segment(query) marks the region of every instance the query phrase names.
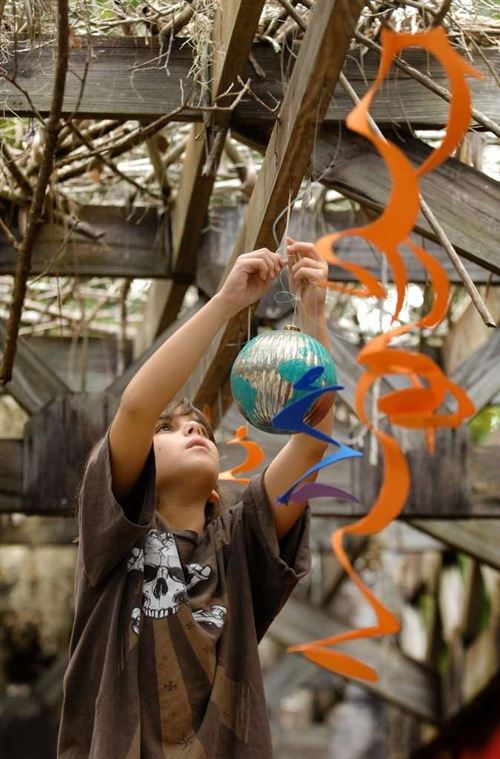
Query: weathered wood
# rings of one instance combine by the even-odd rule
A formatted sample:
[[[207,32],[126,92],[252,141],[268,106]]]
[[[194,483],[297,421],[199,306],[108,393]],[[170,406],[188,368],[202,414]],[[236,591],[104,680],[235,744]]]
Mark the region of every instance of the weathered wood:
[[[181,102],[181,80],[186,94],[190,92],[195,103],[200,92],[188,75],[192,62],[192,50],[182,39],[175,39],[161,50],[155,39],[124,37],[78,37],[70,51],[70,68],[75,74],[66,83],[63,114],[68,116],[74,112],[80,92],[81,80],[91,44],[92,54],[81,104],[75,116],[79,118],[105,117],[142,120],[160,117],[178,107]],[[403,72],[394,68],[374,99],[371,109],[372,115],[379,124],[390,123],[412,124],[421,127],[442,127],[448,119],[449,105]],[[17,82],[27,91],[38,110],[45,116],[49,112],[54,63],[50,46],[39,46],[17,54]],[[272,106],[283,98],[283,89],[281,52],[275,52],[269,43],[255,43],[251,52],[265,73],[265,79],[260,79],[248,63],[242,78],[252,78],[252,87],[260,99]],[[488,63],[472,51],[473,63],[485,75],[482,80],[468,79],[475,107],[494,121],[500,121],[500,104],[497,95],[497,84],[489,66],[500,68],[500,53],[494,48],[482,48]],[[345,63],[344,72],[359,96],[363,95],[375,77],[379,61],[378,54],[370,52],[361,55],[359,50],[352,50]],[[446,87],[448,83],[443,68],[423,50],[407,49],[402,57],[413,67],[424,71],[434,81]],[[21,92],[4,80],[0,84],[0,99],[5,117],[15,113],[21,116],[31,116],[30,106]],[[238,106],[238,119],[253,124],[271,125],[275,117],[250,96]],[[329,122],[344,120],[352,105],[340,85],[336,90],[326,117]],[[202,120],[201,112],[186,111],[178,120]],[[7,59],[6,70],[12,74],[16,59],[12,55]]]
[[[383,644],[371,638],[338,645],[338,649],[348,652],[374,667],[378,671],[379,679],[376,683],[358,683],[382,698],[425,721],[436,723],[440,722],[440,707],[438,695],[436,675],[429,669],[402,654],[396,646],[385,641]],[[301,603],[291,598],[272,624],[268,633],[270,637],[285,645],[297,644],[345,632],[350,626],[348,622],[332,616],[308,604]]]
[[[196,284],[209,298],[215,293],[230,254],[232,242],[236,238],[243,220],[245,208],[242,204],[235,207],[215,208],[211,213],[209,224],[201,239],[196,270]],[[367,224],[368,220],[365,214],[347,211],[337,212],[328,210],[323,214],[312,214],[294,209],[290,215],[290,234],[294,239],[314,241],[325,234]],[[377,277],[381,276],[381,253],[370,248],[360,237],[344,237],[336,247],[336,254],[350,262],[362,266]],[[265,312],[268,318],[279,318],[291,308],[290,304],[274,302],[276,292],[286,289],[287,280],[284,276],[265,297],[265,309],[261,310],[263,297],[256,312],[257,316],[263,316]],[[440,245],[414,233],[412,240],[433,255],[445,269],[451,283],[462,283]],[[427,283],[428,276],[416,258],[406,247],[399,249],[405,263],[409,281],[417,283]],[[465,259],[464,265],[476,284],[487,282],[492,275],[482,267]],[[341,268],[329,265],[329,277],[331,281],[345,282],[352,281],[352,274]],[[389,283],[393,281],[392,269],[387,271]]]
[[[224,146],[231,113],[227,111],[205,118],[205,124],[195,125],[191,128],[177,194],[171,213],[172,233],[172,252],[169,266],[174,277],[169,281],[152,282],[144,313],[145,317],[137,332],[134,344],[134,356],[139,356],[165,328],[175,321],[181,307],[188,285],[195,279],[197,248],[204,224],[218,165]],[[221,6],[216,6],[213,28],[213,47],[214,53],[211,76],[212,97],[214,102],[232,86],[237,90],[237,79],[243,70],[265,0],[255,0],[251,4],[240,0],[224,0]],[[230,100],[225,98],[222,105],[230,106]]]
[[[278,215],[298,190],[308,163],[314,143],[316,122],[322,120],[330,95],[339,75],[352,33],[363,4],[357,1],[349,3],[349,8],[342,2],[315,5],[279,114],[279,121],[273,130],[267,148],[265,157],[249,202],[245,219],[235,244],[221,284],[232,268],[237,257],[243,252],[264,246],[274,247],[273,224]],[[213,403],[221,384],[229,374],[229,369],[237,352],[234,347],[239,340],[247,315],[240,313],[230,321],[222,335],[213,341],[198,372],[184,388],[188,396],[193,398],[196,405],[201,406],[205,403]],[[331,38],[336,40],[335,46],[331,46]]]
[[[499,367],[500,345],[500,326],[490,333],[489,339],[473,352],[471,356],[452,373],[452,380],[465,390],[475,405],[477,414],[485,406],[489,404],[500,390],[500,374]]]
[[[496,273],[500,274],[500,253],[494,231],[500,223],[500,184],[483,173],[452,158],[448,158],[443,164],[420,180],[422,194],[436,216],[451,242],[460,255]],[[378,210],[384,207],[390,191],[390,177],[381,158],[366,140],[345,129],[338,145],[334,139],[325,140],[323,131],[314,152],[315,172],[321,173],[330,167],[322,176],[322,182],[346,195]],[[403,139],[392,133],[389,137],[415,165],[422,163],[432,150],[424,143],[408,136]],[[421,214],[415,226],[416,231],[431,239],[437,239]]]
[[[73,514],[76,502],[78,485],[81,479],[86,458],[92,447],[102,435],[111,421],[109,413],[109,399],[103,394],[74,394],[56,398],[26,424],[24,437],[23,460],[23,512],[30,514]]]
[[[94,229],[99,238],[93,239],[75,229],[66,243],[67,232],[61,225],[47,222],[40,227],[29,273],[36,275],[43,273],[62,276],[85,276],[126,277],[150,279],[171,279],[186,285],[192,278],[192,272],[183,274],[173,270],[168,229],[171,223],[168,212],[160,214],[157,208],[135,205],[132,214],[124,207],[107,205],[89,206],[79,208],[79,216]],[[219,207],[212,212],[209,225],[202,234],[195,269],[195,284],[207,295],[211,296],[215,293],[231,252],[232,245],[241,225],[245,211],[244,204],[233,207]],[[295,239],[314,240],[326,233],[366,223],[366,217],[359,213],[327,211],[324,216],[292,211],[289,230]],[[371,250],[360,238],[347,237],[340,241],[336,249],[341,256],[366,268],[376,276],[380,275],[380,253]],[[459,282],[457,274],[439,245],[416,234],[413,239],[436,257],[445,268],[452,283]],[[13,274],[15,270],[16,254],[0,231],[0,275]],[[400,250],[404,259],[410,281],[420,283],[427,281],[423,269],[406,248]],[[256,314],[268,318],[281,318],[287,305],[273,302],[276,288],[265,299],[267,305]],[[464,260],[465,267],[476,284],[486,283],[492,274],[475,263]],[[17,211],[4,205],[2,211],[13,232],[19,236],[16,220]],[[329,278],[333,281],[350,281],[351,275],[341,268],[330,266]],[[392,270],[388,271],[388,281],[392,281]]]
[[[491,519],[500,517],[500,495],[498,466],[492,464],[499,455],[498,447],[470,446],[468,428],[464,426],[455,429],[437,429],[436,434],[436,454],[428,454],[423,434],[392,429],[392,433],[401,442],[406,453],[411,477],[411,490],[404,508],[405,517],[411,519],[412,515],[438,519],[446,513],[446,518],[462,519],[478,516]],[[382,478],[382,460],[373,468],[366,455],[355,461],[355,466],[359,468],[353,484],[359,483],[359,494],[363,504],[371,504],[378,492]]]
[[[22,510],[23,451],[23,439],[0,439],[0,512],[7,511],[17,512]]]
[[[458,550],[471,556],[479,561],[500,570],[500,520],[494,519],[483,520],[471,519],[464,520],[410,519],[409,523],[414,527]],[[496,447],[495,452],[498,460],[499,451]]]
[[[28,346],[25,340],[19,337],[17,343],[17,350],[12,379],[5,387],[6,391],[15,398],[18,403],[30,414],[36,413],[55,396],[68,392],[68,387]],[[6,330],[4,323],[0,320],[0,347],[3,348],[6,337]]]
[[[99,237],[94,239],[76,229],[68,236],[68,230],[50,220],[42,224],[37,232],[30,273],[34,274],[85,276],[132,277],[148,278],[165,277],[169,272],[170,246],[168,228],[168,215],[153,207],[135,206],[132,211],[124,206],[102,205],[80,206],[78,216],[92,228]],[[7,241],[0,228],[0,275],[11,274],[15,271],[16,253]],[[17,222],[17,209],[3,205],[0,211],[16,237],[20,237]]]

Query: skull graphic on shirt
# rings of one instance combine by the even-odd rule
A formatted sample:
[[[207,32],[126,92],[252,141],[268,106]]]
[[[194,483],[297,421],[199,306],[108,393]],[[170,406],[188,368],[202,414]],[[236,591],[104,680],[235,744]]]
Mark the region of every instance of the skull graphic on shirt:
[[[153,529],[148,532],[144,552],[144,573],[142,610],[145,615],[156,618],[162,618],[178,612],[181,602],[187,599],[187,595],[183,571],[174,539],[171,533],[162,533],[157,530]]]
[[[127,563],[128,571],[136,570],[144,573],[142,592],[142,612],[147,616],[159,619],[164,618],[179,611],[181,603],[188,600],[187,590],[210,576],[212,568],[195,564],[188,564],[185,569],[188,574],[186,578],[180,561],[175,541],[171,533],[150,529],[147,534],[144,550],[137,547],[133,548]],[[133,608],[131,621],[133,632],[139,633],[140,616],[141,612],[138,606]]]

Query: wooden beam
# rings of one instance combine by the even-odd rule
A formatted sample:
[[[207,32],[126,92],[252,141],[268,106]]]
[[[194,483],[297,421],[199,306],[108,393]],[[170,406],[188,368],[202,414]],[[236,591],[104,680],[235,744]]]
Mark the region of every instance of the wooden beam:
[[[341,1],[316,4],[310,17],[309,25],[279,113],[278,122],[271,135],[264,160],[248,205],[246,217],[235,244],[221,284],[232,268],[236,259],[241,253],[264,246],[274,248],[273,223],[286,206],[290,197],[295,197],[309,162],[314,143],[316,124],[322,121],[333,88],[339,75],[352,33],[364,3],[357,0],[347,5]],[[228,377],[231,365],[237,352],[234,348],[246,324],[246,313],[240,313],[229,322],[221,337],[213,341],[200,372],[183,389],[198,407],[215,400],[222,381]],[[331,43],[332,38],[336,40],[335,47]]]
[[[169,215],[156,208],[138,205],[131,210],[123,206],[102,204],[82,206],[78,209],[78,217],[84,223],[68,234],[68,230],[49,220],[39,226],[30,271],[31,276],[41,274],[65,276],[92,276],[149,278],[171,276],[169,262],[171,254],[169,236]],[[14,274],[17,255],[0,230],[0,275]],[[2,204],[0,211],[16,237],[20,238],[17,209]]]
[[[337,648],[352,654],[374,667],[380,676],[376,683],[364,683],[359,681],[360,685],[393,704],[427,722],[440,723],[440,708],[437,675],[423,665],[407,657],[391,642],[380,642],[370,638],[353,642],[341,644]],[[350,629],[349,623],[312,606],[290,597],[283,609],[273,622],[267,633],[270,637],[284,645],[299,644],[311,640],[335,635]]]
[[[154,38],[84,36],[75,38],[70,54],[70,70],[75,73],[66,81],[63,114],[81,118],[103,118],[149,120],[157,118],[179,107],[182,94],[180,83],[193,102],[198,102],[199,89],[189,76],[192,60],[192,52],[182,39],[173,38],[170,44],[161,48]],[[371,113],[378,124],[410,123],[415,127],[442,127],[448,120],[449,104],[428,90],[405,73],[394,68],[372,104]],[[51,45],[42,45],[14,55],[6,51],[5,70],[12,75],[17,64],[16,82],[28,92],[33,103],[43,116],[49,113],[54,65]],[[266,41],[252,45],[252,55],[266,75],[260,78],[248,62],[242,77],[252,79],[252,88],[260,100],[271,106],[283,99],[282,52],[276,52]],[[497,83],[492,70],[500,68],[500,52],[494,48],[481,48],[481,55],[469,51],[473,63],[483,74],[484,78],[469,80],[474,106],[495,122],[500,121],[500,106]],[[350,50],[343,71],[360,97],[373,82],[379,64],[379,53]],[[0,99],[3,116],[31,116],[31,108],[23,93],[4,79],[0,83]],[[423,50],[407,49],[402,58],[415,68],[425,73],[435,82],[447,88],[448,84],[443,68]],[[271,112],[250,97],[238,106],[238,119],[249,124],[271,126],[275,119]],[[339,85],[326,114],[327,123],[343,121],[353,105]],[[202,121],[202,113],[187,109],[177,120]],[[90,54],[90,62],[82,98],[79,104],[82,77]]]
[[[246,207],[241,204],[233,207],[220,207],[213,209],[210,215],[210,224],[202,236],[198,257],[196,272],[196,284],[209,298],[214,295],[229,258],[233,241],[236,237],[243,221]],[[368,216],[362,212],[348,211],[333,211],[328,209],[321,213],[310,213],[294,209],[290,215],[290,233],[295,239],[313,241],[326,234],[351,227],[362,226],[368,223]],[[361,237],[346,237],[341,239],[336,247],[336,253],[342,258],[362,266],[375,276],[380,277],[382,256],[379,251],[372,249]],[[439,243],[425,239],[421,234],[416,233],[411,236],[413,242],[423,247],[436,258],[446,271],[450,282],[458,284],[462,282]],[[425,284],[428,280],[428,276],[414,255],[407,248],[403,247],[399,250],[403,258],[410,282]],[[475,263],[464,260],[465,267],[476,284],[489,282],[492,274]],[[352,281],[352,274],[339,267],[329,266],[329,277],[330,281],[345,282]],[[287,311],[288,304],[275,304],[278,313]],[[269,294],[271,300],[277,289],[284,289],[278,281],[275,291]],[[393,282],[392,269],[387,272],[389,282]],[[493,283],[500,280],[493,276]]]
[[[149,347],[155,338],[176,319],[189,283],[193,282],[195,277],[198,242],[204,225],[208,206],[231,115],[229,111],[214,115],[204,123],[192,126],[187,146],[177,196],[171,212],[172,234],[172,249],[170,268],[173,278],[168,281],[152,282],[142,324],[139,328],[134,343],[134,357],[138,356]],[[236,92],[239,88],[236,84],[238,76],[242,74],[265,0],[255,0],[251,3],[240,0],[223,0],[222,5],[216,9],[213,30],[213,43],[214,55],[211,75],[213,103],[233,85]],[[231,105],[226,97],[222,105]]]
[[[500,520],[493,519],[483,520],[472,519],[464,520],[445,520],[433,519],[419,520],[410,519],[408,523],[412,526],[454,548],[500,571]]]
[[[49,402],[55,396],[67,393],[69,389],[62,379],[31,350],[23,338],[19,337],[16,358],[14,366],[12,379],[5,387],[6,392],[13,396],[20,405],[30,414],[34,414]],[[0,320],[0,348],[4,347],[6,336],[6,327]]]
[[[119,278],[171,279],[185,286],[192,280],[192,274],[183,274],[172,267],[169,229],[172,222],[169,212],[161,213],[155,207],[134,206],[132,216],[124,206],[102,205],[88,205],[79,208],[78,215],[87,226],[85,233],[75,229],[68,237],[61,225],[48,221],[40,226],[30,271],[31,276],[45,273],[55,276],[93,276]],[[211,212],[209,225],[201,235],[196,264],[195,283],[208,297],[214,294],[231,253],[233,243],[242,223],[246,206],[241,204],[233,207],[218,207]],[[326,210],[320,221],[319,216],[293,210],[291,214],[290,233],[297,239],[313,240],[326,233],[368,223],[366,215],[356,212]],[[340,241],[337,250],[341,256],[366,268],[376,276],[380,275],[380,254],[370,249],[360,238],[346,237]],[[461,282],[442,249],[437,243],[427,240],[421,235],[415,233],[413,240],[424,247],[437,258],[446,270],[451,283]],[[14,274],[17,254],[0,231],[0,275]],[[401,249],[410,282],[422,283],[426,281],[425,272],[408,249]],[[476,284],[487,283],[492,274],[475,263],[463,260],[468,272]],[[3,205],[2,212],[14,234],[18,233],[15,209]],[[332,281],[350,281],[350,273],[332,265],[329,276]],[[283,306],[279,307],[276,317],[269,314],[266,318],[280,318]],[[54,260],[54,249],[59,251]],[[390,282],[392,273],[389,269],[388,276]]]
[[[467,392],[476,408],[476,413],[489,404],[500,391],[500,374],[499,367],[500,345],[500,325],[492,333],[488,340],[473,352],[471,356],[453,372],[452,379]]]
[[[500,184],[483,173],[450,157],[429,175],[423,177],[420,184],[423,195],[457,251],[464,257],[496,273],[500,274],[500,253],[495,232],[500,223]],[[378,211],[384,207],[390,191],[390,178],[380,157],[366,140],[345,129],[338,144],[335,134],[330,134],[327,140],[323,131],[317,142],[314,158],[316,175],[322,174],[322,183]],[[421,164],[432,150],[424,143],[409,136],[403,139],[392,133],[388,137],[399,147],[414,164]],[[415,226],[415,230],[431,240],[436,238],[421,214]]]
[[[421,180],[422,193],[459,254],[468,260],[496,274],[500,274],[500,254],[494,232],[500,222],[500,183],[452,157]],[[321,182],[358,202],[367,209],[378,212],[384,208],[390,193],[391,183],[385,164],[367,141],[346,129],[339,130],[335,127],[323,127],[318,133],[313,157],[314,165],[313,176],[321,177]],[[239,140],[262,152],[266,149],[268,132],[250,128],[243,123],[233,123],[232,134]],[[431,149],[422,142],[408,136],[403,139],[391,132],[389,136],[416,165],[422,163]],[[436,238],[421,214],[413,230],[434,242]]]

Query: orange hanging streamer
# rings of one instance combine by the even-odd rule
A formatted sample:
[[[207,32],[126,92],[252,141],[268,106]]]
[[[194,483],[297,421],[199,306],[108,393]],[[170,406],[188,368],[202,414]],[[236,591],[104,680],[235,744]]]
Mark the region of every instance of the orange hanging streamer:
[[[230,469],[220,473],[218,479],[221,480],[237,482],[242,484],[246,484],[250,482],[249,478],[234,476],[244,472],[248,472],[257,468],[264,461],[265,455],[260,445],[254,441],[244,440],[249,432],[245,424],[236,430],[235,437],[226,442],[228,445],[235,444],[242,446],[246,452],[246,457],[243,462]]]
[[[401,513],[409,493],[410,477],[407,461],[397,441],[371,423],[365,411],[367,394],[377,380],[385,375],[406,375],[410,387],[388,393],[378,400],[378,410],[385,415],[389,423],[403,427],[425,429],[431,450],[434,444],[434,432],[437,427],[456,427],[467,417],[474,413],[474,406],[463,390],[448,379],[441,370],[429,357],[409,351],[388,348],[390,341],[416,327],[434,327],[444,318],[448,307],[449,285],[446,272],[435,259],[408,239],[419,212],[419,177],[440,165],[459,144],[467,130],[471,117],[470,95],[464,76],[482,76],[452,49],[441,27],[421,34],[398,34],[386,29],[382,31],[383,52],[376,81],[346,120],[349,128],[370,140],[387,163],[392,178],[392,191],[387,206],[378,219],[368,225],[328,235],[317,241],[316,247],[326,260],[353,273],[362,286],[348,287],[334,283],[324,283],[329,287],[363,297],[373,296],[380,298],[386,294],[383,286],[375,277],[360,266],[345,262],[332,253],[332,247],[342,236],[357,235],[376,247],[387,257],[397,289],[397,301],[392,321],[396,321],[404,301],[407,278],[404,262],[397,249],[404,243],[418,259],[427,272],[434,291],[433,303],[429,312],[414,324],[395,327],[387,333],[378,336],[359,352],[357,359],[366,369],[358,384],[356,395],[356,410],[360,419],[377,438],[383,455],[384,475],[378,496],[369,513],[359,521],[336,531],[332,536],[332,547],[344,569],[373,608],[376,618],[375,625],[288,648],[300,653],[319,665],[342,675],[375,682],[379,677],[374,669],[342,651],[334,651],[327,647],[356,639],[397,633],[401,627],[398,619],[378,601],[356,574],[343,547],[344,534],[369,535],[379,532]],[[368,121],[368,111],[375,93],[388,73],[395,55],[406,46],[420,46],[436,56],[447,72],[451,93],[450,113],[445,136],[440,146],[416,169],[397,147],[373,132]],[[456,411],[451,414],[440,413],[439,408],[449,393],[456,400]]]

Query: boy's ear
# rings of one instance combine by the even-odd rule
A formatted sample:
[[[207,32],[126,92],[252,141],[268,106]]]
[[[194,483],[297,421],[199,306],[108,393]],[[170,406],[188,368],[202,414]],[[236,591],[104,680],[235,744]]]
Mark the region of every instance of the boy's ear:
[[[214,489],[213,489],[208,499],[209,501],[210,502],[215,504],[219,502],[220,501],[220,497],[216,490]]]

